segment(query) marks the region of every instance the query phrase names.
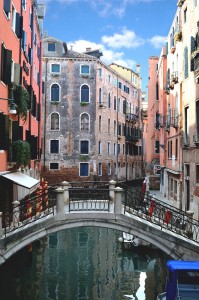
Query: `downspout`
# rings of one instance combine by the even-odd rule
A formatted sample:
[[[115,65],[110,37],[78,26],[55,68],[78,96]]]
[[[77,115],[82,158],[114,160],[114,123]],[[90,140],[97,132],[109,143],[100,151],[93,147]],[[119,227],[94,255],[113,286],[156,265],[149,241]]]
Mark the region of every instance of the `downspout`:
[[[41,93],[41,89],[42,81],[40,76],[39,91],[39,115],[40,113],[38,120],[38,138],[37,153],[38,159],[41,159],[41,150],[40,152],[41,146],[41,113],[42,109],[41,104],[41,99],[42,95]],[[41,74],[42,70],[42,43],[40,40],[40,53],[39,70],[39,74]]]
[[[118,160],[119,156],[118,151],[118,132],[119,134],[118,125],[118,74],[117,76],[117,103],[116,107],[117,111],[117,123],[116,121],[117,126],[116,130],[117,136],[117,150],[116,148],[117,154],[117,167],[116,165],[117,171],[117,181],[118,179]]]
[[[46,169],[46,114],[47,98],[47,70],[48,60],[49,59],[45,58],[45,80],[44,84],[45,82],[44,101],[44,124],[43,141],[43,152],[44,150],[43,159],[43,170],[45,173]]]

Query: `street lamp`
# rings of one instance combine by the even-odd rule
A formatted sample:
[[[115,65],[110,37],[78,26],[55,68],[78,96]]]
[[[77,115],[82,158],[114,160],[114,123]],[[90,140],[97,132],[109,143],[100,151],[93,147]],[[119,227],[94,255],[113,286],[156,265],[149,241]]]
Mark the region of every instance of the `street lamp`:
[[[0,97],[0,100],[7,100],[9,103],[9,113],[12,114],[17,114],[16,107],[16,103],[15,105],[14,99],[10,98],[4,98]]]

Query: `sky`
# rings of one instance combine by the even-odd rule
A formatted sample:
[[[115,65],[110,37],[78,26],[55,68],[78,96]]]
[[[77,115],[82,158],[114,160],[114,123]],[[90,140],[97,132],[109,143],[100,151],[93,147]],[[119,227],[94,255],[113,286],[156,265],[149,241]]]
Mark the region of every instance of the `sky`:
[[[148,61],[150,56],[160,56],[162,45],[164,45],[177,9],[177,0],[42,0],[45,4],[46,8],[44,23],[44,31],[49,36],[67,43],[68,48],[78,52],[85,52],[87,47],[91,47],[92,50],[99,49],[103,52],[101,59],[107,66],[113,62],[136,71],[136,64],[140,64],[141,68],[142,86],[142,90],[147,92],[148,78]]]

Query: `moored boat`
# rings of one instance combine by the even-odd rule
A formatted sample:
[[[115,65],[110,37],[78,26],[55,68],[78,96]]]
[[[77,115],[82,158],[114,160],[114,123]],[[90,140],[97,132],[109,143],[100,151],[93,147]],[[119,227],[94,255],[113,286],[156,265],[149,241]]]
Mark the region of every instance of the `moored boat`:
[[[165,292],[158,295],[157,300],[190,300],[199,299],[199,261],[181,261],[169,260],[167,263],[167,269],[166,288]]]

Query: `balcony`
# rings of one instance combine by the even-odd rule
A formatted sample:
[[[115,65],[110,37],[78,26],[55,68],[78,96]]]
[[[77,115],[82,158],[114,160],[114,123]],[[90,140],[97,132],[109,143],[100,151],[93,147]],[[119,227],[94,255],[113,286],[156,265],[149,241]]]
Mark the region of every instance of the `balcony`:
[[[101,108],[106,108],[106,103],[104,102],[98,102],[98,107]]]
[[[170,88],[169,85],[166,85],[164,88],[164,92],[167,94],[171,93],[170,92]]]
[[[171,121],[170,119],[170,125],[175,128],[177,128],[178,127],[179,117],[177,109],[173,108],[175,109],[171,109],[171,119],[170,117]]]
[[[178,72],[176,71],[172,73],[171,78],[171,83],[175,83],[174,84],[178,83]]]
[[[199,132],[196,132],[193,136],[193,141],[198,147],[199,145]]]
[[[138,120],[139,119],[137,114],[127,113],[126,114],[126,121],[136,123]]]
[[[182,140],[182,146],[185,147],[189,147],[190,143],[190,139],[188,134],[187,133],[183,133]]]
[[[139,141],[140,139],[140,135],[135,135],[131,134],[133,135],[127,135],[126,137],[126,141],[129,142],[135,143]]]

